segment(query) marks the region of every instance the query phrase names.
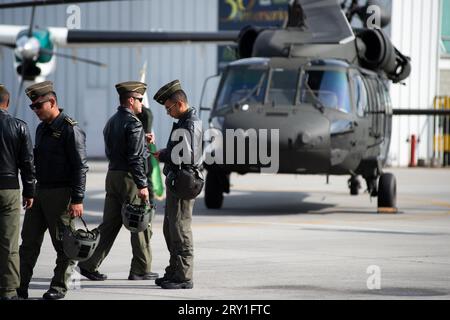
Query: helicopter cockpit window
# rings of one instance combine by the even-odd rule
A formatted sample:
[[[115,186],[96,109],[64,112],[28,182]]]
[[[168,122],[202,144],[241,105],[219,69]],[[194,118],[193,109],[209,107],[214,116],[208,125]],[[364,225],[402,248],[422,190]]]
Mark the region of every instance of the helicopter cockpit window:
[[[298,70],[273,69],[271,79],[269,93],[269,101],[275,104],[284,104],[293,105],[295,97],[297,84],[298,74]]]
[[[216,109],[232,106],[237,103],[263,103],[267,84],[267,77],[268,69],[262,68],[256,68],[252,66],[241,66],[237,67],[229,68],[224,77],[216,103]]]
[[[347,113],[351,111],[351,106],[349,96],[349,88],[347,75],[344,71],[326,70],[306,70],[302,80],[302,84],[300,97],[300,101],[306,103],[313,103],[317,104],[319,102],[323,107],[336,109]]]
[[[355,90],[355,101],[357,109],[357,113],[360,117],[364,116],[364,113],[367,109],[368,102],[367,91],[365,87],[364,83],[360,75],[356,75],[353,77],[353,81]]]

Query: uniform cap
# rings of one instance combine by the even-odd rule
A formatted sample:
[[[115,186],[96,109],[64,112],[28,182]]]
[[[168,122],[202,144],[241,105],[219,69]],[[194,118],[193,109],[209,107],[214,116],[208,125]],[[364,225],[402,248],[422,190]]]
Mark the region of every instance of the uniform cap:
[[[30,98],[31,101],[34,101],[40,97],[52,92],[54,92],[53,85],[54,84],[50,81],[45,81],[43,82],[34,84],[26,88],[25,91],[26,95]]]
[[[154,95],[153,99],[162,105],[176,92],[182,90],[181,85],[179,80],[174,80],[160,88],[156,94]]]
[[[119,95],[122,95],[126,93],[134,92],[138,93],[142,95],[144,94],[147,88],[147,84],[141,82],[135,81],[129,81],[127,82],[119,83],[115,86],[117,91]]]

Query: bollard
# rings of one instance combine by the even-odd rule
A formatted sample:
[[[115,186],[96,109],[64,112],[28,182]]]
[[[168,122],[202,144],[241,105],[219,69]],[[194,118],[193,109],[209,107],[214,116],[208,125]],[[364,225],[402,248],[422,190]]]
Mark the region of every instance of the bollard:
[[[412,134],[410,140],[411,145],[410,152],[410,161],[408,166],[411,167],[415,167],[416,165],[416,159],[415,157],[417,140],[416,139],[416,135]]]

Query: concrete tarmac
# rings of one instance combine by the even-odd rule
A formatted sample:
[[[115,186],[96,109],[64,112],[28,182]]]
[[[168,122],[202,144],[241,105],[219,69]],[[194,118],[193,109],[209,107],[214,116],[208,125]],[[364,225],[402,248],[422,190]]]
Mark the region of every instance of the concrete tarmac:
[[[108,280],[101,282],[89,281],[75,272],[66,300],[215,299],[239,300],[286,299],[450,299],[450,169],[388,168],[397,178],[398,214],[378,214],[376,208],[377,201],[364,193],[365,182],[359,196],[350,196],[346,176],[331,176],[328,185],[324,176],[278,175],[232,175],[232,192],[225,197],[223,210],[206,210],[202,195],[197,199],[194,211],[193,227],[194,241],[194,290],[164,290],[155,285],[153,281],[127,281],[131,259],[130,233],[123,227],[110,253],[100,268],[100,272],[108,274]],[[104,184],[107,163],[90,161],[88,177],[85,217],[90,227],[94,228],[101,223],[104,198]],[[49,286],[56,257],[49,236],[46,236],[29,290],[30,298],[40,299]],[[163,274],[169,258],[162,231],[164,202],[158,202],[152,241],[153,257],[153,271]]]

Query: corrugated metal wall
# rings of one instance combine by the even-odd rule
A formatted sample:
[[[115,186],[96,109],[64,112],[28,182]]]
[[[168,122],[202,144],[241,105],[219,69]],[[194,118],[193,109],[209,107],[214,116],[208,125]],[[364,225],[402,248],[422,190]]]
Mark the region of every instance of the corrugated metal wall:
[[[49,76],[48,80],[54,81],[60,100],[60,104],[68,114],[74,117],[87,132],[88,156],[93,157],[104,156],[102,130],[107,118],[114,113],[119,102],[114,86],[118,82],[130,80],[139,80],[139,72],[144,62],[148,61],[147,83],[150,85],[148,91],[150,99],[160,86],[176,78],[180,79],[192,106],[198,106],[203,82],[206,77],[215,73],[217,68],[217,53],[215,45],[151,45],[138,48],[108,48],[58,49],[58,51],[96,60],[109,64],[107,69],[100,68],[69,60],[58,58],[56,72]],[[113,2],[80,4],[81,12],[81,28],[97,30],[144,30],[185,31],[217,31],[217,1],[205,0],[140,0]],[[66,5],[37,8],[35,23],[41,28],[50,26],[65,27],[67,18]],[[0,82],[5,83],[15,98],[18,88],[18,80],[13,67],[13,53],[8,49],[0,47]],[[150,106],[154,114],[154,130],[157,135],[157,142],[160,147],[164,145],[170,132],[172,120],[163,112],[163,108],[152,101]],[[13,24],[24,25],[29,23],[31,9],[6,9],[0,11],[0,24]],[[30,103],[23,93],[21,96],[19,117],[27,121],[33,133],[39,121],[26,106]]]
[[[392,16],[392,43],[403,53],[411,57],[412,70],[410,76],[405,82],[406,86],[398,85],[391,85],[391,92],[394,108],[433,108],[433,100],[438,91],[439,72],[438,68],[439,20],[440,0],[394,0]],[[429,159],[432,154],[432,135],[430,131],[433,119],[422,116],[396,116],[393,123],[393,137],[390,152],[391,161],[393,165],[408,165],[410,156],[410,146],[407,140],[411,134],[420,135],[417,158]]]

